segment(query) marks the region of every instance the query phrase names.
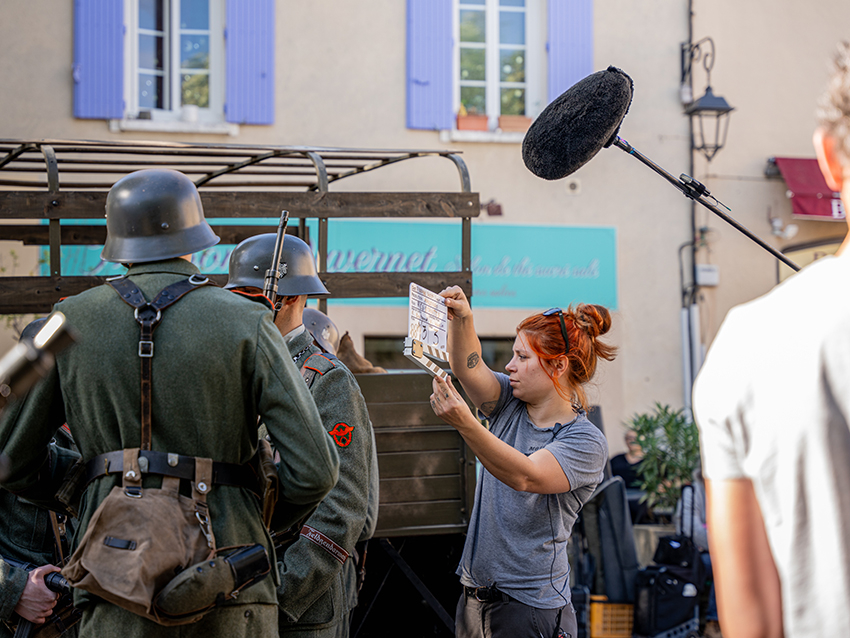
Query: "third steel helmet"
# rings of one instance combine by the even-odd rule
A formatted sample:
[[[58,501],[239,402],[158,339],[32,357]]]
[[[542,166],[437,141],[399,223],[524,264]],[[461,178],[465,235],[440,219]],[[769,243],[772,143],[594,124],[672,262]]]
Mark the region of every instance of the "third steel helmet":
[[[336,355],[340,340],[340,334],[338,328],[328,316],[318,310],[311,308],[304,308],[302,320],[303,324],[311,334],[320,347],[327,352]]]

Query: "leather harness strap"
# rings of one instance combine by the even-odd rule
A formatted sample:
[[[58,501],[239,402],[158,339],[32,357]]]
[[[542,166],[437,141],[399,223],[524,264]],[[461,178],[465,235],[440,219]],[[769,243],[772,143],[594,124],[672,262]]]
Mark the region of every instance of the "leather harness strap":
[[[153,301],[148,302],[136,284],[126,277],[111,280],[107,282],[119,295],[122,300],[135,309],[135,319],[140,325],[141,330],[138,353],[141,360],[141,450],[151,450],[151,411],[152,359],[154,352],[153,333],[161,320],[161,311],[173,304],[186,294],[209,283],[208,278],[202,278],[192,274],[190,278],[171,284],[160,291]]]
[[[65,553],[63,547],[63,541],[65,536],[64,527],[64,516],[61,524],[59,518],[60,515],[53,511],[48,511],[50,519],[58,561],[59,567],[64,567],[65,563]]]
[[[146,450],[140,453],[139,458],[146,460],[140,462],[142,473],[154,474],[192,481],[195,479],[196,457]],[[212,462],[212,484],[242,487],[248,489],[261,498],[262,492],[260,480],[254,467],[253,461],[246,464],[237,464],[222,462]],[[123,450],[118,450],[96,456],[85,464],[85,485],[95,479],[110,474],[123,473]]]
[[[148,302],[136,284],[125,276],[107,281],[120,296],[123,301],[135,309],[135,317],[140,326],[139,356],[141,361],[141,450],[130,464],[138,463],[139,474],[136,479],[137,487],[141,488],[141,475],[146,474],[155,474],[174,479],[185,479],[193,482],[193,489],[197,491],[202,483],[207,486],[199,492],[204,498],[211,485],[224,485],[247,488],[262,499],[263,491],[257,467],[257,455],[247,465],[219,462],[151,450],[151,408],[152,360],[154,352],[153,333],[162,319],[162,311],[190,292],[208,284],[209,279],[195,275],[170,285],[161,290],[152,301]],[[85,463],[85,485],[104,475],[124,472],[126,465],[126,450],[118,450],[98,455]],[[200,470],[202,480],[197,479]]]

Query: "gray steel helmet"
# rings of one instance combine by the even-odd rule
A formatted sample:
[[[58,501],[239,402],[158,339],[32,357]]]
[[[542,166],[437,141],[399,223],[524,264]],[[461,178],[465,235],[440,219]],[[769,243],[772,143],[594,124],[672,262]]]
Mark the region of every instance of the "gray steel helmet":
[[[182,173],[169,169],[146,169],[131,173],[116,182],[109,192],[106,205],[107,237],[101,256],[106,261],[128,263],[142,263],[174,258],[200,251],[217,244],[219,240],[205,219],[199,194],[193,182]]]
[[[311,308],[305,308],[303,312],[302,319],[303,324],[311,334],[320,347],[326,352],[336,355],[340,341],[340,334],[338,328],[328,316],[318,310]]]
[[[288,234],[284,240],[280,277],[277,296],[322,295],[330,294],[318,277],[314,257],[310,248],[302,239]],[[267,233],[249,237],[236,246],[231,254],[229,262],[229,278],[225,288],[248,287],[263,289],[265,282],[265,274],[271,265],[276,238],[276,233]]]
[[[30,341],[34,340],[36,335],[47,322],[47,317],[43,317],[34,320],[24,327],[20,335],[19,341],[29,340]]]

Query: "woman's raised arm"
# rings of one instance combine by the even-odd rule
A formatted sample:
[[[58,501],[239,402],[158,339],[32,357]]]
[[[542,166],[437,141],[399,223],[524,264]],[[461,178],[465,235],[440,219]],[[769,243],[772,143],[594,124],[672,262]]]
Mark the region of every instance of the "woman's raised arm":
[[[488,368],[481,358],[481,346],[474,327],[471,307],[463,290],[456,285],[439,292],[445,298],[449,316],[448,335],[448,349],[450,366],[454,375],[460,382],[473,404],[485,414],[491,413],[500,394],[500,385],[492,370]]]

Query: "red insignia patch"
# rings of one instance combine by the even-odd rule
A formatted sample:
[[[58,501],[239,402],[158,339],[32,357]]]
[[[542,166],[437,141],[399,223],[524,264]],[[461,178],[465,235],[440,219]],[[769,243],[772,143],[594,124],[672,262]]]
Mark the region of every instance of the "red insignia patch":
[[[351,443],[352,437],[353,427],[345,423],[339,423],[334,426],[334,428],[328,432],[332,437],[337,445],[341,447],[346,447]]]

